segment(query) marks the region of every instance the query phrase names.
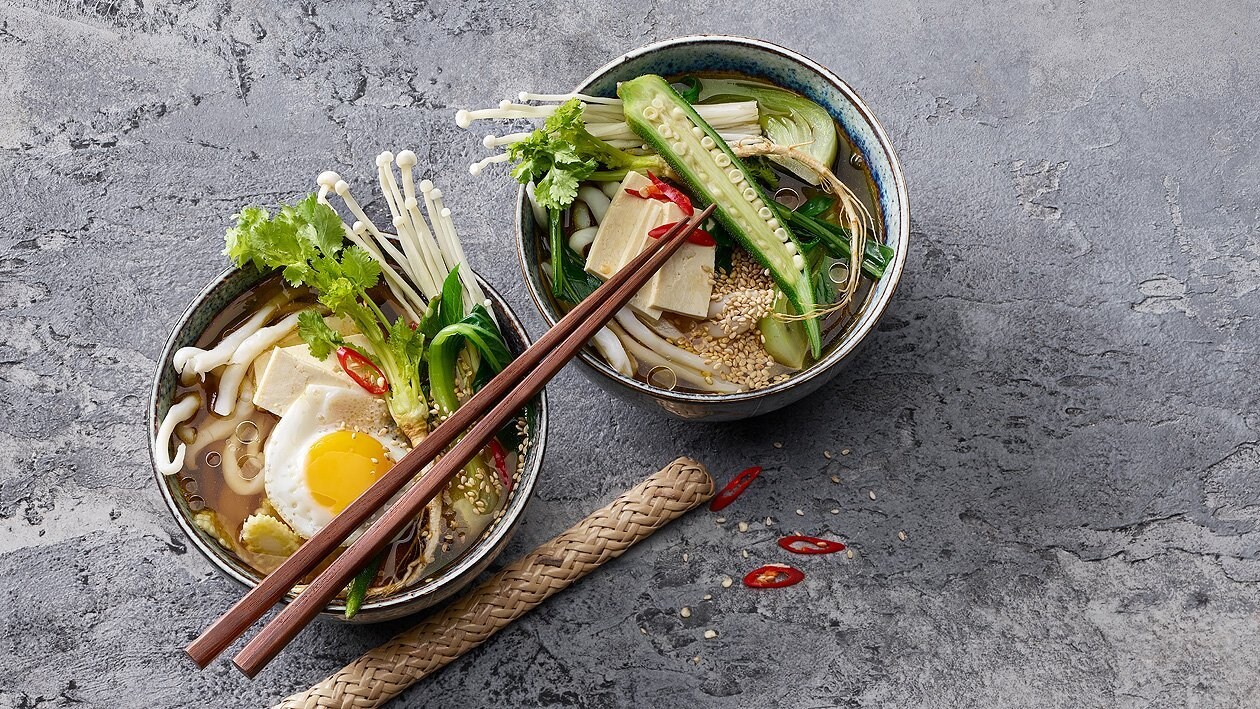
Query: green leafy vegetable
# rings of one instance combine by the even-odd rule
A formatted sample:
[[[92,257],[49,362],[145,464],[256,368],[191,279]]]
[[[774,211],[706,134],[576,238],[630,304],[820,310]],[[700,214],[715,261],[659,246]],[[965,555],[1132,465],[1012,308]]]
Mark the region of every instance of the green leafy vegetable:
[[[835,203],[835,198],[824,195],[815,195],[796,208],[795,212],[811,217],[818,217],[833,207]]]
[[[543,127],[536,130],[528,137],[509,146],[507,152],[514,165],[510,174],[521,183],[534,183],[536,200],[543,208],[563,210],[573,203],[581,181],[589,179],[620,180],[628,170],[662,170],[665,163],[656,155],[637,156],[616,148],[589,133],[583,120],[583,106],[577,99],[571,99],[559,107],[546,121]],[[601,166],[612,172],[595,173]]]
[[[563,212],[557,209],[548,209],[549,222],[548,227],[553,294],[558,298],[574,304],[579,303],[599,287],[600,282],[585,271],[582,260],[568,245],[564,237],[563,228]]]
[[[350,319],[368,341],[367,352],[361,352],[379,366],[390,384],[386,400],[393,418],[410,438],[422,432],[429,411],[421,388],[419,367],[424,355],[423,336],[403,321],[391,322],[366,292],[380,280],[381,265],[359,246],[344,246],[344,229],[340,218],[332,208],[311,195],[295,205],[283,205],[274,217],[261,207],[246,207],[237,216],[237,225],[228,230],[225,253],[239,266],[249,263],[261,270],[279,269],[290,284],[313,287],[319,301],[334,314]],[[316,314],[311,311],[299,317],[299,334],[317,358],[324,359],[345,341]]]
[[[497,373],[511,361],[512,356],[506,344],[486,309],[478,303],[468,315],[458,322],[442,328],[434,338],[429,348],[428,363],[430,390],[434,400],[448,412],[453,411],[459,407],[460,403],[456,387],[456,360],[465,343],[474,347],[481,355],[483,364]]]
[[[697,77],[692,76],[688,76],[681,79],[678,83],[687,89],[679,92],[683,99],[692,104],[698,103],[700,98],[701,82]]]

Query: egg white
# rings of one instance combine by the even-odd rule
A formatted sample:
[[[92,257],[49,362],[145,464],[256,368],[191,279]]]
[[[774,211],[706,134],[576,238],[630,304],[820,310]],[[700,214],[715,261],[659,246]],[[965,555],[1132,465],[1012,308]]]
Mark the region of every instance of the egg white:
[[[309,449],[324,436],[339,430],[351,430],[376,439],[385,449],[393,461],[399,461],[407,451],[389,415],[384,401],[358,388],[310,384],[290,406],[270,433],[264,449],[264,481],[267,497],[285,522],[304,538],[309,538],[332,521],[334,514],[316,501],[308,486],[305,468]],[[343,547],[355,540],[370,523],[369,520],[344,542]]]

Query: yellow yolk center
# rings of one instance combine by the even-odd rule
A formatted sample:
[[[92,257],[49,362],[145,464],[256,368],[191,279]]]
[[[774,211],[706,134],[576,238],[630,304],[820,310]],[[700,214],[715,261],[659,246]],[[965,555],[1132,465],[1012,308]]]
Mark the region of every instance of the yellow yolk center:
[[[327,434],[314,443],[308,451],[305,469],[308,488],[316,502],[333,514],[338,514],[393,466],[383,445],[370,435],[343,430]]]

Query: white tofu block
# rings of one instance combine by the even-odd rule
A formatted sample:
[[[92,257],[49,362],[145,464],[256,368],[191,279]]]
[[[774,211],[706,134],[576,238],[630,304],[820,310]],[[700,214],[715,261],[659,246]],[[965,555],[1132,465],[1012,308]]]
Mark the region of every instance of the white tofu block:
[[[322,361],[312,356],[307,345],[303,343],[287,347],[276,347],[260,358],[265,365],[256,370],[257,384],[253,398],[254,405],[281,417],[310,384],[340,386],[360,390],[359,386],[343,371],[334,354]],[[367,347],[367,340],[361,333],[345,337],[346,342],[362,347]]]

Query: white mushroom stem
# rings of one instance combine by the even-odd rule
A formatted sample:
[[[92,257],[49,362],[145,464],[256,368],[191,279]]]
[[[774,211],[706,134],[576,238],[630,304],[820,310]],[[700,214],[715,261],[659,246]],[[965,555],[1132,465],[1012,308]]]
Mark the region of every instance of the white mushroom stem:
[[[395,179],[392,167],[394,156],[391,152],[386,151],[377,156],[378,180],[392,215],[392,222],[406,258],[400,265],[422,292],[428,293],[436,291],[440,286],[437,282],[440,271],[434,268],[427,253],[422,248],[422,239],[428,238],[428,230],[425,226],[423,235],[419,232],[404,195]]]
[[[501,136],[487,135],[483,138],[483,146],[488,149],[492,149],[504,145],[516,143],[529,137],[532,134],[528,132],[517,132]]]
[[[596,223],[602,223],[606,217],[611,201],[600,189],[589,185],[581,187],[578,191],[577,198],[584,202],[588,207]]]
[[[596,350],[613,369],[624,376],[630,377],[634,376],[634,367],[621,341],[607,326],[598,330],[590,342]]]
[[[602,104],[620,107],[622,103],[621,99],[596,96],[578,93],[556,94],[538,94],[521,91],[518,95],[518,100],[522,102],[533,101],[562,103],[572,98],[577,98],[585,103],[592,104]]]
[[[173,355],[172,362],[177,371],[182,373],[187,370],[200,374],[208,372],[229,362],[242,342],[260,330],[278,306],[269,302],[259,308],[248,320],[230,334],[222,338],[216,346],[209,350],[203,350],[193,347],[182,348]]]
[[[664,367],[672,371],[678,381],[700,390],[720,394],[735,393],[742,390],[739,386],[715,376],[706,379],[703,374],[679,362],[668,359],[650,347],[644,345],[627,333],[617,323],[610,323],[609,328],[616,333],[625,349],[638,360],[640,367]]]
[[[585,257],[585,251],[592,243],[598,233],[599,228],[595,226],[591,226],[586,228],[574,231],[570,237],[568,243],[570,248],[576,253]]]
[[[194,393],[185,396],[170,407],[160,426],[155,439],[154,459],[159,472],[164,475],[175,475],[183,469],[187,446],[181,442],[177,445],[174,457],[170,456],[170,446],[176,426],[194,416],[201,406],[201,397]]]
[[[709,363],[700,355],[681,349],[662,338],[641,322],[637,316],[628,308],[622,308],[614,316],[618,325],[641,343],[667,359],[687,366],[702,374],[725,373],[726,367],[718,363]]]
[[[411,221],[412,229],[422,255],[433,279],[435,291],[425,294],[431,299],[440,292],[441,285],[448,272],[445,259],[432,231],[421,212],[416,194],[416,186],[413,169],[417,162],[416,154],[408,149],[399,153],[396,160],[402,173],[402,181],[404,193],[404,204]],[[433,217],[431,213],[428,220],[432,221]]]
[[[229,362],[231,364],[240,364],[249,365],[264,352],[275,346],[296,329],[302,310],[290,314],[276,323],[260,329],[241,342]]]
[[[469,166],[469,173],[474,176],[479,175],[483,172],[485,168],[493,164],[506,162],[510,159],[508,153],[504,152],[489,156]]]
[[[447,258],[447,265],[452,269],[459,265],[458,276],[464,287],[464,301],[466,311],[471,309],[473,305],[486,303],[487,299],[476,279],[474,272],[469,265],[451,215],[451,211],[445,207],[442,200],[443,194],[441,190],[433,187],[431,182],[425,180],[421,185],[437,240]],[[493,312],[487,307],[491,319],[496,320]]]

